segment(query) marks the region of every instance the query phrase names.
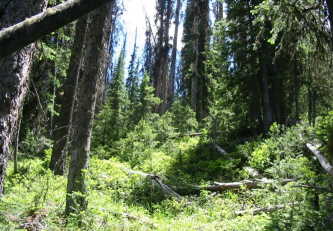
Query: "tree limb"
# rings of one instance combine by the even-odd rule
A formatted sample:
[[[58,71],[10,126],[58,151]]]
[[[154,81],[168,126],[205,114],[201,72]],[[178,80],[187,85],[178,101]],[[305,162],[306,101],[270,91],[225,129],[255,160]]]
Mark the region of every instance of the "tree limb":
[[[132,214],[127,213],[123,213],[115,212],[112,211],[111,213],[116,216],[120,216],[126,218],[130,220],[136,220],[140,222],[142,224],[146,224],[151,226],[151,227],[156,229],[157,227],[157,225],[150,221],[148,218],[144,217],[139,217]]]
[[[245,210],[237,211],[236,210],[235,215],[240,216],[245,215],[243,214],[248,214],[257,215],[264,212],[273,212],[277,210],[284,209],[284,208],[298,204],[299,203],[289,203],[287,204],[279,205],[264,207],[266,208],[258,208],[249,210]]]
[[[108,2],[112,2],[115,0],[70,0],[51,8],[49,8],[43,12],[33,16],[21,22],[7,28],[2,29],[0,32],[0,59],[16,51],[37,40],[41,37],[52,32],[84,15]]]
[[[333,176],[333,167],[328,161],[321,153],[318,149],[320,147],[316,147],[316,146],[309,143],[307,143],[306,146],[317,158],[319,162],[322,167],[329,175]]]
[[[183,191],[187,189],[191,192],[187,192],[187,194],[204,190],[215,192],[222,192],[228,190],[232,190],[239,189],[243,187],[250,189],[257,188],[263,185],[268,184],[279,183],[284,184],[296,181],[293,179],[289,179],[277,180],[262,178],[264,179],[245,180],[238,182],[222,183],[218,182],[214,182],[214,184],[206,186],[190,185],[173,186],[164,184],[159,176],[138,171],[135,171],[127,169],[121,169],[129,174],[140,175],[144,177],[149,178],[157,185],[166,193],[173,197],[181,198],[181,197],[176,191],[180,190]]]
[[[222,155],[227,155],[228,154],[222,147],[217,144],[213,144],[214,148]]]
[[[158,176],[153,174],[143,173],[145,172],[136,171],[124,168],[122,168],[122,170],[129,174],[133,174],[142,176],[148,178],[163,191],[163,192],[171,197],[175,197],[175,198],[179,199],[182,197],[170,187],[162,182],[162,179]]]
[[[235,189],[239,189],[243,187],[245,187],[249,189],[257,188],[261,186],[261,185],[277,183],[277,182],[280,183],[284,184],[295,181],[294,179],[284,179],[280,181],[269,179],[268,179],[262,178],[264,179],[245,180],[238,182],[222,183],[216,182],[215,181],[213,185],[205,186],[200,186],[200,189],[204,190],[213,191],[218,191],[218,192]]]

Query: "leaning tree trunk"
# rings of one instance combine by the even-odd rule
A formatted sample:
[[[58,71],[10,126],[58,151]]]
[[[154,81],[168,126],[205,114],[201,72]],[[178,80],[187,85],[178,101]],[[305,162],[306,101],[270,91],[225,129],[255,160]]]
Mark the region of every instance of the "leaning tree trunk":
[[[85,16],[78,20],[76,26],[76,30],[74,42],[72,49],[70,64],[68,69],[67,78],[64,85],[64,94],[61,100],[61,105],[60,112],[59,116],[56,121],[56,125],[54,133],[54,142],[51,159],[50,165],[50,169],[57,175],[63,175],[65,166],[65,159],[69,141],[70,141],[70,133],[72,125],[72,117],[75,99],[75,95],[80,72],[81,65],[83,61],[83,47],[85,39],[87,28],[87,17]]]
[[[36,15],[33,8],[27,9],[30,10],[28,15],[20,16],[22,12],[19,10],[12,15],[18,14],[21,20],[15,21],[15,25],[8,27],[13,23],[0,28],[4,29],[0,31],[0,57],[5,57],[37,40],[43,36],[52,32],[71,22],[110,1],[114,2],[114,0],[68,0],[63,3],[48,9],[44,12]],[[37,0],[31,5],[30,0],[22,1],[21,2],[26,2],[32,6],[30,7],[35,7],[41,0]],[[7,8],[6,3],[0,3],[0,6]]]
[[[110,18],[111,14],[110,10],[111,6],[107,7],[103,7],[93,12],[89,17],[89,21],[84,58],[83,72],[78,85],[78,100],[73,119],[73,138],[71,146],[71,160],[68,177],[66,207],[65,213],[68,214],[73,213],[86,208],[87,204],[85,196],[86,192],[85,179],[85,169],[87,169],[90,147],[90,143],[98,88],[98,84],[104,72],[105,65],[104,59],[107,46],[107,41],[109,37],[108,33],[110,26]]]
[[[23,101],[28,88],[28,80],[32,62],[32,56],[35,49],[34,43],[4,58],[0,58],[0,195],[3,194],[3,186],[8,156],[10,152],[10,146],[19,115],[19,112],[23,104]],[[0,17],[0,30],[24,20],[25,18],[38,13],[46,7],[46,0],[13,0],[7,4],[0,3],[0,7],[3,13]]]

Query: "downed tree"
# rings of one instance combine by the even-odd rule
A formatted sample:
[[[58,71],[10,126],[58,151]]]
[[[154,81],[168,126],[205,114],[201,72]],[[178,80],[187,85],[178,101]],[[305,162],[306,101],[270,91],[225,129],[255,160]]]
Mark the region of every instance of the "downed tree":
[[[227,155],[228,154],[222,147],[217,144],[213,144],[214,148],[222,155]]]
[[[323,169],[330,175],[333,176],[333,167],[325,157],[318,149],[320,147],[317,145],[315,145],[308,143],[307,142],[306,146],[311,152],[312,153],[315,155]]]
[[[289,207],[299,204],[297,203],[287,203],[289,204],[284,204],[280,205],[270,206],[263,208],[258,208],[247,210],[236,211],[235,214],[235,215],[240,216],[247,214],[257,215],[261,213],[267,213],[272,212]]]
[[[161,178],[158,176],[153,174],[143,173],[145,172],[136,171],[128,169],[123,168],[122,170],[128,173],[129,174],[133,175],[133,174],[142,176],[149,179],[157,186],[167,195],[171,197],[175,197],[175,198],[179,199],[182,197],[170,187],[162,182]]]
[[[154,174],[150,174],[138,171],[134,171],[129,169],[121,169],[129,174],[133,174],[142,176],[148,178],[156,185],[161,188],[164,193],[172,197],[181,198],[180,194],[175,191],[183,191],[181,192],[187,191],[181,194],[187,194],[196,193],[205,190],[213,192],[222,192],[228,190],[234,190],[244,188],[250,189],[257,188],[263,185],[277,183],[284,184],[296,181],[293,179],[289,179],[277,180],[262,178],[264,179],[245,180],[238,182],[222,183],[218,182],[214,182],[214,184],[206,186],[191,185],[187,185],[175,186],[165,184],[160,177]]]
[[[22,48],[35,41],[41,37],[52,32],[84,15],[108,2],[114,2],[114,0],[69,0],[65,2],[54,7],[50,8],[39,14],[33,16],[21,22],[7,28],[2,29],[0,32],[0,58],[4,57]]]
[[[205,186],[199,186],[200,191],[201,190],[205,190],[212,191],[216,192],[216,191],[220,192],[228,190],[239,189],[245,187],[249,189],[257,188],[263,185],[268,184],[279,183],[284,184],[295,181],[294,179],[289,179],[277,180],[262,178],[263,179],[245,180],[239,182],[235,182],[225,183],[216,182],[215,181],[213,185]]]
[[[145,224],[151,226],[151,227],[156,229],[157,227],[157,225],[150,221],[148,218],[144,217],[139,217],[132,214],[126,213],[114,212],[110,212],[115,216],[120,216],[127,219],[131,220],[135,220],[142,224]]]

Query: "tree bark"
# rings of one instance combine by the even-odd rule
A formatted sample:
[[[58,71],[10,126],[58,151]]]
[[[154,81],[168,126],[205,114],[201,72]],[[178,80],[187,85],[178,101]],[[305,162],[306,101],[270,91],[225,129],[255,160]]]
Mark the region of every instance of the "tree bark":
[[[90,149],[90,145],[95,108],[98,89],[98,84],[103,75],[105,66],[103,60],[106,51],[109,35],[105,32],[109,31],[111,14],[110,11],[111,4],[106,7],[101,8],[93,12],[89,17],[88,31],[84,56],[83,72],[78,87],[78,102],[74,113],[73,122],[73,140],[71,146],[71,159],[68,177],[67,189],[66,206],[65,212],[67,215],[85,209],[87,205],[87,201],[85,196],[86,192],[85,179],[85,170],[87,169]]]
[[[2,28],[5,28],[0,31],[0,58],[8,55],[14,52],[35,41],[44,35],[48,34],[69,23],[75,20],[81,16],[97,8],[106,3],[114,0],[70,0],[65,2],[54,7],[48,9],[42,13],[35,15],[31,17],[33,15],[27,15],[19,20],[22,21],[14,25],[12,24],[6,25],[11,27],[6,28],[3,25]],[[31,18],[24,19],[28,17]]]
[[[263,113],[263,127],[265,132],[268,132],[269,128],[273,122],[273,111],[271,105],[271,101],[269,85],[268,78],[269,77],[268,70],[267,60],[268,58],[266,54],[267,50],[265,47],[262,51],[262,57],[260,58],[261,78],[262,99]]]
[[[208,107],[207,97],[208,93],[207,84],[207,80],[205,76],[205,70],[204,63],[206,59],[205,50],[207,49],[209,36],[209,0],[191,0],[186,11],[186,27],[184,27],[184,37],[188,41],[184,41],[190,45],[185,45],[182,53],[188,53],[185,61],[189,64],[185,68],[183,75],[186,80],[189,99],[192,109],[196,112],[196,116],[199,121],[207,115]]]
[[[173,0],[166,1],[162,0],[158,0],[157,2],[158,16],[157,14],[159,25],[157,35],[157,43],[155,47],[155,58],[152,70],[153,81],[153,85],[155,89],[155,96],[161,99],[161,103],[155,107],[155,112],[162,114],[167,110],[168,101],[169,85],[169,72],[168,74],[169,66],[169,31],[172,13]]]
[[[331,0],[326,0],[326,2],[328,10],[329,21],[330,21],[331,32],[333,35],[333,1]]]
[[[66,80],[64,84],[64,94],[61,101],[62,101],[59,115],[56,120],[56,125],[53,137],[54,138],[54,142],[50,164],[50,169],[57,175],[64,175],[66,154],[68,149],[68,143],[70,142],[72,123],[72,118],[75,101],[76,90],[80,74],[80,71],[83,61],[84,42],[86,38],[87,24],[87,18],[88,17],[84,16],[77,21],[76,28],[75,37],[72,49],[71,57]]]
[[[9,147],[12,140],[19,115],[28,86],[28,80],[32,62],[32,56],[35,49],[34,43],[24,48],[5,58],[1,58],[0,54],[0,195],[4,193],[3,189],[4,179],[8,157],[10,152]],[[8,5],[0,17],[0,29],[10,26],[28,17],[41,11],[46,6],[46,0],[24,0],[26,1],[18,0],[12,0]]]
[[[174,98],[175,90],[175,84],[176,68],[177,54],[178,38],[179,26],[180,16],[180,12],[182,4],[181,0],[177,0],[176,6],[175,17],[175,30],[173,40],[173,44],[171,58],[170,73],[169,82],[170,80],[169,87],[169,94],[168,106],[171,106],[172,103]]]
[[[306,146],[317,158],[319,162],[322,167],[329,175],[333,176],[333,167],[329,162],[321,153],[318,149],[319,148],[309,143],[307,143]]]

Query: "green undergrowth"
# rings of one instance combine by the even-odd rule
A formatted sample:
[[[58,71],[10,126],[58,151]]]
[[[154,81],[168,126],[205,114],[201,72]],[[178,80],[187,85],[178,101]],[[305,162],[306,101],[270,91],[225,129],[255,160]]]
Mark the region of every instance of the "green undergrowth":
[[[116,155],[112,152],[108,158],[101,158],[101,149],[94,149],[87,174],[88,197],[89,205],[87,210],[66,219],[63,215],[65,203],[66,179],[61,176],[55,176],[47,169],[50,153],[46,150],[44,158],[32,158],[19,160],[19,173],[14,174],[12,163],[9,164],[5,188],[5,196],[0,199],[0,230],[16,230],[29,221],[35,219],[44,230],[208,230],[242,231],[249,230],[267,231],[282,230],[331,230],[328,215],[331,211],[332,196],[329,192],[300,187],[300,185],[315,185],[322,188],[328,188],[330,184],[317,162],[304,150],[304,143],[312,139],[311,132],[304,124],[290,128],[274,125],[268,137],[246,142],[234,147],[233,151],[224,156],[215,151],[208,137],[186,137],[171,139],[159,145],[147,144],[140,148],[145,151],[144,156],[139,156],[134,162],[124,159],[124,153]],[[232,191],[225,191],[221,193],[204,191],[193,193],[189,190],[178,190],[194,185],[203,186],[213,184],[214,181],[229,182],[253,178],[245,169],[252,168],[258,172],[257,178],[275,179],[274,183],[251,190],[245,187]],[[158,175],[165,184],[172,186],[174,190],[181,194],[181,198],[171,198],[149,179],[139,174],[129,174],[130,170]],[[284,208],[274,211],[253,213],[253,209],[264,208],[272,208],[277,205]],[[285,178],[296,180],[285,185],[278,182]],[[241,215],[237,215],[237,211],[246,211]],[[129,146],[127,152],[134,151]]]

